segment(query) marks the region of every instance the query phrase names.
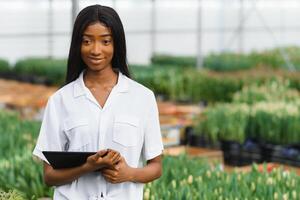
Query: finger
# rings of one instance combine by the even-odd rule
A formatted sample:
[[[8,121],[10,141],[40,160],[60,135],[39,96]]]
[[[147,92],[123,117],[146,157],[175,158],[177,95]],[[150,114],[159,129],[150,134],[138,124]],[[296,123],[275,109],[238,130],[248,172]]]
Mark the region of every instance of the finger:
[[[97,155],[100,157],[104,156],[108,151],[107,149],[103,149],[105,150],[101,150],[97,152]]]
[[[120,162],[118,162],[114,167],[114,168],[117,172],[120,168]]]
[[[104,173],[107,174],[111,173],[112,170],[108,168],[106,168],[102,170],[103,175]]]
[[[119,153],[119,152],[113,149],[109,149],[110,152]]]
[[[112,158],[113,165],[114,163],[115,165],[117,161],[118,162],[120,159],[121,155],[119,154],[115,154]]]
[[[120,157],[116,160],[115,165],[115,166],[120,164],[124,162],[124,160],[122,156],[120,154]]]
[[[114,166],[118,164],[119,164],[120,158],[116,158],[113,162],[113,164]]]
[[[110,169],[106,169],[105,172],[102,172],[111,176],[115,176],[116,174],[116,172],[115,171]]]
[[[115,183],[114,184],[118,182],[117,179],[108,175],[103,177],[105,178],[105,180],[111,183]]]
[[[111,155],[121,154],[118,152],[118,151],[110,149]]]
[[[105,157],[109,159],[111,159],[113,157],[114,153],[115,152],[109,151]]]
[[[110,182],[115,181],[116,181],[117,178],[107,173],[104,173],[102,174],[104,178],[109,180]]]
[[[93,157],[95,159],[93,160],[98,160],[100,156],[97,152]]]

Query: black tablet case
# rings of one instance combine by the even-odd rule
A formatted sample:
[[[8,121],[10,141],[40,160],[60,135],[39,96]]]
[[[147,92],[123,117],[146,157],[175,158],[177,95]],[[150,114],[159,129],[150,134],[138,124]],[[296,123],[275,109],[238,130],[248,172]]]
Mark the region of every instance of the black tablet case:
[[[47,159],[48,161],[54,169],[59,169],[76,167],[81,165],[85,163],[88,157],[96,153],[97,152],[72,152],[52,151],[42,151],[42,152]]]

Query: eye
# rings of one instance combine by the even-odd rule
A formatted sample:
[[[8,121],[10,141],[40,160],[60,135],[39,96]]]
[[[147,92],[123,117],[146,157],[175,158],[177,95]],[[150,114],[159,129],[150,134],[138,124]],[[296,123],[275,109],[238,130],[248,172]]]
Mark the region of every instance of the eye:
[[[103,44],[105,45],[109,45],[111,42],[111,40],[107,39],[105,40],[103,40]]]
[[[85,45],[89,45],[91,42],[91,40],[87,39],[83,39],[82,43]]]

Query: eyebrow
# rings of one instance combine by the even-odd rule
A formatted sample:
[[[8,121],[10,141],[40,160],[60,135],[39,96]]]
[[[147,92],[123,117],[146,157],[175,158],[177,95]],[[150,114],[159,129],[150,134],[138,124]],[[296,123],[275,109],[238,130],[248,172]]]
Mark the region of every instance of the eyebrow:
[[[112,34],[111,34],[107,33],[109,34],[104,34],[98,36],[103,37],[112,36]],[[94,35],[88,34],[83,34],[83,36],[94,37]]]

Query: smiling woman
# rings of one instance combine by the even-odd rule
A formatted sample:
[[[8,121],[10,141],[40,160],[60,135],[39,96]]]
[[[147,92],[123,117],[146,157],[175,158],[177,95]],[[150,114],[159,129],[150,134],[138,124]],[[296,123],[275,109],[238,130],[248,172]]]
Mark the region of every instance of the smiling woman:
[[[111,62],[113,55],[113,44],[112,35],[110,29],[103,24],[99,23],[101,22],[96,22],[96,23],[89,26],[88,26],[84,32],[82,42],[81,51],[81,55],[83,60],[90,68],[91,69],[97,71],[102,70],[107,67],[108,67],[112,68],[111,63]]]
[[[54,200],[77,199],[108,199],[137,200],[143,198],[143,184],[154,180],[160,177],[162,172],[161,156],[163,148],[159,123],[157,106],[153,92],[130,78],[129,72],[126,60],[126,46],[124,30],[119,16],[112,8],[98,5],[87,7],[80,12],[75,22],[69,54],[66,83],[63,87],[50,97],[46,109],[38,140],[33,154],[44,161],[44,179],[47,185],[55,186]],[[43,155],[41,151],[71,151],[98,152],[88,158],[84,164],[78,167],[63,169],[54,169]],[[143,161],[147,161],[145,166]]]

